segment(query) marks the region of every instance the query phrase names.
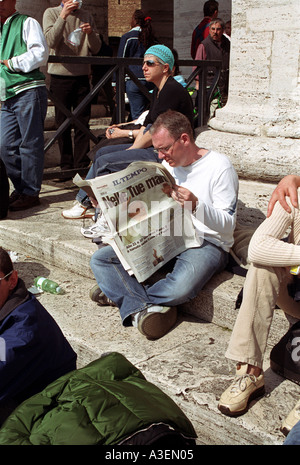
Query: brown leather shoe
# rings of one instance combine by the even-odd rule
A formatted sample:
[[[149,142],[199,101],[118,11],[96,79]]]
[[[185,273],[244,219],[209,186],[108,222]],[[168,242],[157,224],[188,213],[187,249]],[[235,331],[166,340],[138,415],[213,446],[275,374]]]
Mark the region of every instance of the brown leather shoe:
[[[19,211],[34,207],[40,204],[40,201],[38,196],[32,196],[24,194],[21,194],[16,200],[9,205],[9,210],[12,211]]]

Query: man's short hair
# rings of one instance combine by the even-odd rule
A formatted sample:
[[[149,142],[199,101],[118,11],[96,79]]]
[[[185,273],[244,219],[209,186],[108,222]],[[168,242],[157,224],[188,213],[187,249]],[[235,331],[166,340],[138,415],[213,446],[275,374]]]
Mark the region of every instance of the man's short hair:
[[[220,18],[215,18],[217,19],[213,19],[209,24],[209,29],[212,25],[216,24],[220,24],[223,30],[225,29],[225,25],[224,21]]]
[[[11,259],[10,256],[6,250],[1,247],[0,248],[0,271],[5,275],[9,273],[13,270],[13,264]],[[5,279],[9,279],[8,277]]]
[[[209,0],[204,3],[203,12],[204,16],[212,17],[212,16],[216,10],[218,11],[219,4],[218,1],[213,0]]]
[[[187,133],[193,141],[194,137],[194,132],[190,122],[188,118],[184,115],[182,113],[171,110],[168,110],[157,117],[155,121],[152,125],[150,129],[150,134],[152,135],[156,132],[162,127],[168,130],[169,134],[175,139],[179,138],[182,135],[180,134]]]

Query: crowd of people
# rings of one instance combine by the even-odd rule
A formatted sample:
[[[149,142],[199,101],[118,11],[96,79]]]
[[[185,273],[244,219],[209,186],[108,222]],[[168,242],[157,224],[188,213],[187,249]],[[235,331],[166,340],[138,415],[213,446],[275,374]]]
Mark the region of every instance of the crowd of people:
[[[91,259],[91,267],[99,288],[98,301],[100,305],[114,305],[119,308],[122,325],[135,327],[150,340],[159,339],[173,328],[177,320],[178,306],[193,299],[213,276],[225,269],[234,240],[238,197],[238,176],[229,158],[224,154],[197,145],[195,141],[193,102],[187,90],[176,78],[174,52],[159,42],[152,31],[151,18],[138,9],[132,16],[131,30],[121,38],[118,57],[143,57],[143,66],[130,69],[152,94],[150,105],[137,85],[127,75],[126,86],[134,128],[113,125],[108,128],[104,142],[96,152],[87,176],[88,180],[122,170],[134,161],[149,161],[161,164],[173,176],[174,182],[168,194],[184,208],[189,210],[200,246],[182,251],[168,265],[168,272],[154,284],[139,283],[133,274],[129,276],[110,244],[97,249]],[[78,1],[63,0],[59,6],[48,8],[44,13],[43,30],[37,21],[16,11],[16,0],[0,0],[1,34],[1,78],[5,85],[5,94],[1,93],[1,157],[0,162],[1,196],[8,205],[0,209],[0,218],[6,218],[7,210],[16,211],[38,206],[42,182],[44,159],[44,121],[47,109],[45,78],[39,68],[46,65],[49,55],[89,56],[100,51],[101,39],[92,16]],[[249,244],[250,267],[244,285],[243,299],[225,356],[237,362],[235,379],[219,400],[218,408],[224,415],[237,416],[247,412],[251,401],[264,393],[265,381],[262,367],[270,327],[276,303],[287,314],[300,319],[299,303],[288,290],[292,277],[288,268],[300,264],[298,244],[300,239],[299,200],[300,176],[284,177],[272,195],[266,220],[256,230]],[[9,340],[4,355],[0,346],[0,425],[20,402],[44,388],[48,383],[76,368],[76,355],[49,314],[28,291],[14,269],[7,252],[0,247],[0,341]],[[218,1],[208,0],[204,5],[204,18],[192,33],[191,58],[206,60],[221,60],[222,64],[215,107],[226,105],[228,89],[231,24],[218,19]],[[89,66],[64,63],[52,63],[47,66],[50,77],[50,93],[70,111],[80,103],[90,91]],[[99,239],[108,232],[109,227],[96,199],[80,188],[72,208],[61,212],[65,219],[95,218],[94,225],[81,231],[86,237]],[[88,167],[89,138],[80,128],[75,128],[73,148],[70,130],[64,133],[59,142],[62,169]],[[299,443],[300,402],[299,401],[282,426],[282,431],[290,437],[285,443]],[[89,128],[90,106],[79,116],[82,126]],[[56,121],[59,126],[66,118],[65,112],[56,107]],[[208,73],[208,87],[217,70],[211,68]],[[297,379],[297,366],[291,366],[291,380]],[[9,197],[8,177],[15,188]],[[26,332],[26,339],[17,335]],[[288,240],[281,239],[289,232]]]

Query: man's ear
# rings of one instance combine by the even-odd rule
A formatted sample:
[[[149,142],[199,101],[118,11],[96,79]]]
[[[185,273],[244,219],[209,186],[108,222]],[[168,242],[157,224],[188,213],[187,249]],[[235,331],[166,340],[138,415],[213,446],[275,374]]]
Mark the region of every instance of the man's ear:
[[[13,270],[13,271],[9,278],[9,289],[12,290],[16,287],[18,280],[18,272],[15,270]]]

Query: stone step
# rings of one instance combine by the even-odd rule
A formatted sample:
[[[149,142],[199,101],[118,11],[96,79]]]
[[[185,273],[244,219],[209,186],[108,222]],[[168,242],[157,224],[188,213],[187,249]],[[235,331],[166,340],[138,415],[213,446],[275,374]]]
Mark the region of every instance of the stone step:
[[[91,220],[65,220],[61,215],[62,210],[70,207],[75,199],[77,189],[72,183],[68,189],[63,185],[51,181],[43,185],[41,196],[41,206],[35,208],[33,216],[29,211],[19,212],[10,212],[7,219],[0,222],[1,242],[12,251],[16,249],[22,252],[27,252],[30,256],[42,259],[47,263],[54,265],[58,265],[64,269],[92,278],[89,262],[91,256],[96,246],[80,234],[80,227],[90,224]],[[236,300],[243,286],[244,278],[227,272],[223,272],[212,279],[192,302],[183,305],[184,311],[200,319],[212,322],[224,327],[232,328],[237,314],[235,307]],[[243,227],[253,228],[262,221],[266,212],[268,199],[275,185],[241,180],[240,185],[238,220]],[[274,324],[276,329],[274,337],[276,338],[278,333],[282,333],[282,319],[279,317],[279,322]]]
[[[95,282],[88,262],[97,246],[80,234],[80,227],[88,225],[91,220],[65,220],[61,215],[62,210],[72,206],[77,190],[74,186],[50,181],[43,184],[40,206],[24,212],[9,212],[7,219],[0,221],[1,246],[26,258],[18,265],[28,287],[32,285],[37,275],[47,276],[59,282],[67,291],[65,296],[40,295],[41,301],[54,317],[78,354],[78,366],[82,366],[98,357],[104,352],[115,350],[127,356],[130,361],[139,367],[148,380],[158,385],[179,404],[194,424],[198,437],[198,444],[281,444],[284,438],[279,430],[280,422],[294,406],[299,394],[297,386],[270,371],[267,355],[265,365],[267,395],[254,404],[245,416],[235,419],[226,417],[217,410],[217,400],[231,379],[232,372],[224,356],[237,313],[235,303],[244,281],[243,277],[226,272],[214,277],[194,300],[182,306],[178,324],[169,334],[157,341],[148,341],[132,328],[122,328],[118,311],[114,308],[99,307],[88,298],[88,290]],[[241,180],[238,217],[242,226],[252,228],[262,221],[266,212],[268,200],[275,185]],[[267,352],[288,327],[288,323],[279,309],[273,321]]]

